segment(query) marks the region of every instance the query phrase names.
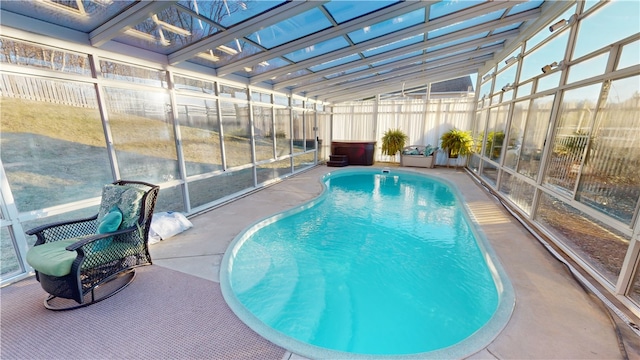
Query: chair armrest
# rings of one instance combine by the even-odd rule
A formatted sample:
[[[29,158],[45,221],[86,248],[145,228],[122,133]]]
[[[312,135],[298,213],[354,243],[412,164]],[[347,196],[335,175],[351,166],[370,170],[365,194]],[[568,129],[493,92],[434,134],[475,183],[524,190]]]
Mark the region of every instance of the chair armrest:
[[[137,230],[137,227],[133,226],[125,229],[118,230],[114,232],[107,233],[101,234],[96,234],[89,236],[84,237],[80,240],[66,247],[66,250],[71,251],[76,251],[86,245],[102,239],[119,235],[130,233]]]
[[[138,252],[142,245],[140,239],[142,239],[141,233],[136,225],[128,228],[115,231],[110,233],[89,235],[66,247],[65,250],[70,251],[75,251],[77,255],[71,266],[71,273],[79,273],[83,269],[91,269],[116,260],[124,258]],[[109,241],[108,245],[101,246],[96,242],[100,241]],[[114,238],[111,240],[107,240],[107,238]]]
[[[35,235],[37,238],[35,245],[40,245],[49,242],[57,241],[92,234],[96,232],[97,228],[97,214],[89,218],[78,219],[51,223],[40,226],[26,231],[26,235]]]

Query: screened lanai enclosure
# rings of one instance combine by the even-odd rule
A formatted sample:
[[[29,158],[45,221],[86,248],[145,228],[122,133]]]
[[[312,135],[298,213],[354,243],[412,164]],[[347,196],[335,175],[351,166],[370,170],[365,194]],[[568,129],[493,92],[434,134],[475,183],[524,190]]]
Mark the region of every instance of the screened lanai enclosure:
[[[408,144],[440,146],[440,136],[452,128],[469,131],[474,138],[473,155],[453,160],[442,149],[436,153],[436,166],[457,165],[480,183],[479,190],[491,192],[538,237],[552,242],[633,313],[640,316],[640,1],[495,1],[473,0],[416,1],[334,1],[192,0],[164,1],[104,0],[1,1],[0,62],[1,279],[3,287],[33,274],[24,256],[35,240],[25,235],[25,230],[54,221],[96,214],[102,185],[120,179],[144,181],[161,185],[156,211],[178,211],[191,216],[316,166],[324,166],[332,141],[376,141],[375,165],[386,166],[399,160],[381,153],[381,138],[387,129],[401,129],[409,136]]]

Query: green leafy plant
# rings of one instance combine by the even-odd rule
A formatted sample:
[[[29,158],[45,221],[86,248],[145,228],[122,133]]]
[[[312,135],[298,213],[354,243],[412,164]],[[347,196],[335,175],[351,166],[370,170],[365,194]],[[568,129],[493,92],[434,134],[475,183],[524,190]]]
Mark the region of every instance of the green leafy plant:
[[[395,155],[403,149],[408,138],[406,134],[399,129],[388,129],[384,134],[382,138],[382,154],[393,156]]]
[[[504,141],[505,135],[503,131],[494,132],[493,131],[488,133],[486,146],[485,149],[485,156],[492,158],[490,159],[495,159],[499,158],[502,147]]]
[[[455,157],[468,155],[473,152],[473,138],[470,131],[465,131],[458,129],[454,128],[449,131],[445,133],[441,136],[441,149],[447,149],[451,158]]]

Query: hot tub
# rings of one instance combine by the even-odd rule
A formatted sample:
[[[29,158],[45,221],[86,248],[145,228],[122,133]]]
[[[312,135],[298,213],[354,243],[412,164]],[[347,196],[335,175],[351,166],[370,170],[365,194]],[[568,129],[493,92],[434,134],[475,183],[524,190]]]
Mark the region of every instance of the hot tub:
[[[333,141],[331,144],[331,155],[347,155],[349,165],[363,165],[370,166],[374,164],[374,157],[376,141],[369,142],[343,141]]]

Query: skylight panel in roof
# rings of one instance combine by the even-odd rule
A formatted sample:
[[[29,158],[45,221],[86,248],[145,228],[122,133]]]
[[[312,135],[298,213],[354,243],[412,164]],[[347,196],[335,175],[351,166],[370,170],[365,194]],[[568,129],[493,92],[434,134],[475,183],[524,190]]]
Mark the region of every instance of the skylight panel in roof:
[[[214,53],[220,58],[218,62],[218,66],[222,66],[251,55],[258,53],[263,52],[263,50],[242,39],[236,39],[226,44],[219,46],[215,49],[214,48]]]
[[[294,85],[294,87],[309,86],[315,84],[317,84],[327,80],[323,77],[318,77],[316,78],[308,79]]]
[[[205,17],[225,27],[229,27],[249,19],[273,8],[285,2],[286,1],[268,1],[264,0],[256,1],[246,0],[242,1],[238,0],[208,1],[196,0],[180,0],[179,4],[193,11],[197,14]]]
[[[386,70],[385,70],[377,72],[377,75],[382,75],[387,74],[397,69],[388,69]],[[418,64],[420,63],[415,63]]]
[[[486,48],[492,46],[500,44],[502,44],[506,41],[503,39],[501,40],[500,40],[485,44],[481,46],[480,45],[480,49]]]
[[[453,56],[462,54],[474,51],[477,46],[474,46],[474,47],[461,50],[444,54],[439,56],[431,57],[429,57],[427,62],[432,62],[441,59],[448,58]]]
[[[353,54],[351,55],[336,59],[316,65],[309,67],[310,71],[316,72],[333,67],[345,64],[354,61],[361,59],[359,58],[361,57],[357,54]]]
[[[519,4],[512,7],[507,14],[507,16],[509,16],[540,7],[544,1],[545,0],[532,0]]]
[[[351,44],[347,41],[344,37],[340,36],[335,38],[297,50],[288,54],[284,55],[284,57],[292,61],[297,62],[301,61],[317,56],[328,53],[332,51],[347,47]]]
[[[281,88],[294,88],[306,85],[308,85],[314,81],[323,80],[323,78],[321,77],[312,78],[310,79],[308,78],[304,79],[300,77],[302,76],[296,74],[294,80],[298,81],[294,83],[288,82],[290,83],[286,85],[288,86],[280,87]],[[277,84],[281,82],[280,79],[283,76],[275,78],[269,79],[273,84]]]
[[[341,76],[346,75],[367,69],[369,69],[369,66],[365,65],[343,71],[325,76],[326,79],[332,79]]]
[[[423,54],[423,50],[419,50],[412,52],[402,55],[390,58],[389,58],[376,62],[370,64],[375,67],[380,66],[394,62],[402,60],[416,56],[419,56]]]
[[[380,46],[372,48],[362,52],[365,57],[368,57],[386,52],[417,43],[418,43],[424,40],[424,34],[420,34],[415,36],[403,39],[395,42]]]
[[[244,70],[250,73],[251,76],[259,74],[272,70],[291,64],[279,57],[277,57],[270,60],[265,61],[261,61],[261,62],[255,65],[250,68],[245,68]]]
[[[214,33],[217,32],[217,28],[214,27],[208,22],[195,18],[188,13],[175,6],[171,6],[153,15],[117,37],[114,40],[143,48],[165,54],[169,53]]]
[[[334,0],[324,5],[325,8],[337,23],[339,24],[344,22],[372,12],[380,9],[392,4],[399,2],[400,1],[369,1],[364,6],[362,0]]]
[[[275,79],[272,78],[271,80],[279,81],[283,81],[295,78],[301,76],[311,74],[311,72],[305,69],[301,69],[278,77]]]
[[[90,32],[129,7],[137,1],[134,0],[123,0],[119,1],[67,1],[63,3],[50,1],[1,1],[1,5],[2,9],[45,21],[49,23],[84,32]]]
[[[513,24],[499,28],[493,30],[493,34],[497,34],[508,31],[512,30],[517,29],[523,24],[522,22],[518,22],[518,23]]]
[[[359,76],[347,79],[345,81],[338,84],[335,85],[338,86],[350,83],[351,82],[368,78],[374,77],[377,75],[374,73],[367,73],[369,74],[364,74]]]
[[[424,61],[420,60],[419,61],[413,62],[409,64],[402,64],[397,66],[382,70],[377,71],[377,74],[383,74],[392,72],[396,71],[405,70],[410,69],[408,70],[413,70],[417,69],[416,66],[422,65]]]
[[[236,76],[242,77],[246,79],[249,79],[251,75],[248,71],[247,73],[247,69],[245,67],[244,71],[239,71],[231,73]]]
[[[448,34],[482,24],[498,19],[504,14],[505,10],[502,9],[497,11],[470,19],[465,21],[460,22],[431,31],[427,34],[429,39],[435,38],[440,36]]]
[[[247,36],[247,38],[269,49],[288,42],[327,28],[333,25],[319,9],[315,8],[268,27]]]
[[[285,87],[297,87],[310,84],[310,83],[324,80],[323,76],[319,76],[314,78],[306,78],[302,79],[299,77],[303,76],[313,74],[313,73],[306,69],[302,69],[297,71],[290,73],[273,77],[268,80],[274,84],[277,84],[286,81],[290,83]],[[296,81],[296,82],[289,81],[291,80]]]
[[[198,54],[188,61],[215,68],[225,65],[231,62],[263,51],[263,50],[242,39],[236,39],[226,44],[221,45],[213,49],[209,49]]]
[[[467,60],[461,60],[463,61],[458,61],[452,62],[445,64],[439,63],[429,64],[432,66],[428,66],[423,70],[431,72],[438,71],[438,70],[442,71],[442,68],[450,68],[457,65],[464,65],[469,61]]]
[[[356,72],[364,70],[369,68],[369,66],[368,65],[364,65],[362,66],[361,66],[344,71],[344,74],[349,74],[356,73]]]
[[[429,19],[432,20],[443,16],[448,15],[467,8],[483,3],[488,2],[485,0],[469,0],[465,1],[455,0],[445,0],[438,2],[434,3],[430,8]]]
[[[427,48],[427,52],[432,52],[445,48],[464,43],[470,41],[486,37],[487,36],[489,32],[484,32],[482,33],[476,34],[448,42],[430,47]]]
[[[425,9],[419,9],[376,24],[362,28],[362,29],[348,33],[349,38],[355,43],[360,43],[377,37],[386,35],[409,27],[417,24],[424,23],[425,19]]]
[[[412,62],[413,63],[405,64],[399,63],[398,66],[388,67],[390,68],[378,70],[377,73],[379,75],[402,71],[402,75],[406,75],[408,70],[412,72],[418,71],[421,69],[419,66],[423,65],[422,59],[420,59],[420,60]]]

